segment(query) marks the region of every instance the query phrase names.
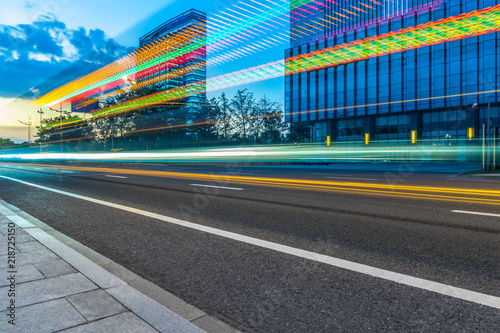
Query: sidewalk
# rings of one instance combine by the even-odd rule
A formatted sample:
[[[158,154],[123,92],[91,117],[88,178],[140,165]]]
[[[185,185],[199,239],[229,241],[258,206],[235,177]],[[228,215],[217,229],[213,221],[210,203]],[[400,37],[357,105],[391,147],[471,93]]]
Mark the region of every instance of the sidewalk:
[[[136,275],[106,258],[94,253],[92,260],[88,258],[92,250],[86,248],[87,257],[53,236],[66,237],[50,227],[8,204],[0,199],[0,247],[3,251],[0,256],[0,332],[136,332],[140,333],[157,332],[181,332],[185,333],[212,332],[236,332],[232,328],[182,301],[160,288],[136,276]],[[134,280],[137,285],[147,286],[153,295],[163,295],[163,299],[157,302],[130,285]],[[97,264],[95,258],[100,258],[100,262],[106,262],[117,271],[123,272],[122,276],[128,283]],[[182,317],[161,304],[161,301],[172,304],[171,308],[181,313]],[[8,242],[15,239],[15,248]],[[83,249],[82,245],[68,238]]]

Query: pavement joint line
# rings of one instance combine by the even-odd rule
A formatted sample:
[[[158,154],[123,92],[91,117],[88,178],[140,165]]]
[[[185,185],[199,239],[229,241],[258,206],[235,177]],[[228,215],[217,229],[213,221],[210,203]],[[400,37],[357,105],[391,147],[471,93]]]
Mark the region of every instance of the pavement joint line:
[[[165,323],[156,321],[153,325],[150,321],[156,319],[144,310],[149,308],[151,312],[162,318],[172,319],[185,328],[185,321],[192,325],[195,329],[182,329],[178,332],[240,333],[236,329],[187,303],[181,299],[157,286],[151,282],[144,279],[106,257],[63,234],[0,198],[0,214],[4,215],[10,220],[23,229],[39,242],[58,255],[108,294],[153,327],[161,332],[177,332],[177,327],[165,327]],[[92,276],[77,266],[79,261],[89,262],[95,269],[120,282],[118,285],[102,286],[96,282]],[[112,273],[106,268],[112,265],[128,272],[128,276],[133,275],[134,287],[128,282]],[[129,296],[131,291],[135,294],[135,298],[139,297],[142,303],[141,308],[134,302],[130,302],[126,296],[114,294],[114,290],[119,287],[127,287]],[[152,297],[157,297],[158,291],[162,292],[170,298],[168,303],[172,306],[168,307]],[[145,293],[140,286],[147,284],[155,287],[155,296],[151,296]],[[67,259],[54,249],[54,245],[63,251],[75,254],[74,258]],[[89,258],[78,251],[82,248],[94,253],[94,258]],[[202,318],[211,318],[210,326],[197,321]],[[179,308],[194,314],[190,316],[178,314]],[[63,240],[58,238],[62,236],[76,245],[70,246]],[[14,211],[22,212],[26,217],[19,216]],[[105,262],[107,267],[103,267],[99,262]],[[50,240],[48,244],[43,241]],[[46,229],[51,231],[41,230]]]
[[[161,332],[187,332],[200,333],[205,331],[198,327],[134,288],[130,286],[125,282],[92,261],[75,250],[26,220],[22,217],[16,214],[0,202],[0,213],[4,215],[10,220],[28,233],[35,239],[64,260],[74,267],[83,275],[115,299],[150,325]],[[119,293],[115,292],[116,288],[121,288]],[[138,298],[141,303],[136,303]]]
[[[469,214],[476,215],[489,216],[496,217],[500,217],[500,214],[487,213],[481,212],[466,211],[458,210],[452,210],[453,213]]]
[[[0,177],[6,179],[37,188],[56,193],[133,213],[156,219],[187,228],[252,245],[282,253],[318,262],[381,279],[447,296],[498,309],[500,309],[500,297],[489,295],[433,281],[407,275],[350,261],[321,254],[297,248],[264,240],[190,222],[118,204],[59,190],[9,177],[1,176]]]

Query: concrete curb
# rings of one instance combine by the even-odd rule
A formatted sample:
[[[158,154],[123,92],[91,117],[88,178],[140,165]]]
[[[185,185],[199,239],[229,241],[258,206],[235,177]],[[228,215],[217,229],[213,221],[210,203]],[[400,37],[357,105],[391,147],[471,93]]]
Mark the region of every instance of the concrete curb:
[[[197,333],[201,332],[216,333],[235,333],[240,332],[227,324],[207,314],[125,268],[93,250],[54,229],[46,224],[16,207],[0,199],[0,212],[37,240],[64,260],[143,320],[160,332],[168,332]]]

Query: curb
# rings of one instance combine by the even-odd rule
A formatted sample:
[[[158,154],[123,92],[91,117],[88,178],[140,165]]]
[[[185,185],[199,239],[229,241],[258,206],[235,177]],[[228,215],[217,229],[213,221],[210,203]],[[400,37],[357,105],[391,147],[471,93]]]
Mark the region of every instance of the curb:
[[[239,333],[236,329],[187,303],[176,296],[148,281],[104,256],[56,230],[48,225],[14,206],[0,199],[0,212],[17,225],[80,272],[140,318],[160,332],[167,332],[198,333],[203,332],[212,333]]]

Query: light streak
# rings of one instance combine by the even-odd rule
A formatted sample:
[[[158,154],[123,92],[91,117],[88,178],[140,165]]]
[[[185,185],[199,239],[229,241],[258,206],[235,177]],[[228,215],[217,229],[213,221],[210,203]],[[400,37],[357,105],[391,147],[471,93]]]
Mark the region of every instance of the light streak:
[[[159,43],[152,43],[143,47],[132,54],[127,56],[84,77],[73,81],[43,96],[37,100],[36,104],[52,106],[57,103],[61,103],[71,98],[105,85],[117,81],[120,77],[133,75],[140,71],[175,58],[187,53],[221,41],[253,28],[285,13],[287,9],[281,6],[272,8],[268,11],[260,14],[250,19],[242,21],[229,29],[225,29],[218,32],[213,35],[209,35],[207,40],[193,29],[188,29],[191,34],[177,33],[177,49],[165,51],[168,43],[174,40],[174,34],[168,38],[161,39]],[[296,8],[304,4],[293,0],[290,5],[290,8]],[[188,44],[186,38],[198,39]],[[311,0],[305,0],[306,3]],[[204,30],[203,26],[200,30]]]
[[[141,170],[116,168],[71,166],[56,166],[45,164],[30,164],[30,166],[41,167],[51,169],[94,172],[119,175],[134,175],[215,182],[221,182],[233,184],[242,184],[304,190],[378,195],[412,199],[446,201],[496,205],[500,205],[500,191],[424,186],[412,186],[364,183],[333,181],[326,181],[250,176],[216,175],[210,174]],[[157,153],[123,153],[119,152],[111,154],[36,154],[38,159],[46,160],[71,158],[77,160],[117,160],[126,161],[141,158],[153,157],[160,158],[167,154]],[[15,155],[23,160],[32,160],[34,156]],[[191,155],[205,156],[205,153],[192,153]],[[170,154],[171,155],[186,155],[186,153]],[[223,151],[218,155],[225,155]]]
[[[154,66],[179,57],[190,52],[195,51],[204,45],[204,38],[198,34],[192,34],[189,38],[201,38],[202,42],[194,42],[186,44],[189,40],[185,38],[175,37],[164,38],[154,45],[147,45],[119,60],[94,72],[79,79],[73,81],[39,98],[36,103],[50,106],[67,100],[104,85],[109,84],[121,79],[124,76],[130,76]],[[164,54],[162,56],[156,57],[158,53]],[[172,41],[176,41],[176,45],[172,45]],[[178,32],[175,36],[180,36]]]
[[[248,69],[212,78],[207,83],[207,90],[210,91],[282,76],[284,71],[286,75],[307,71],[315,70],[361,60],[382,55],[403,51],[483,34],[499,30],[498,18],[499,5],[481,10],[417,26],[386,34],[332,47],[287,59],[286,66],[282,60],[258,66]],[[152,95],[129,102],[125,105],[120,105],[114,108],[120,112],[172,100],[199,93],[201,91],[191,86],[165,92],[160,95]],[[110,114],[115,112],[110,110],[104,110],[101,114]]]
[[[66,126],[72,124],[78,123],[79,122],[83,120],[81,118],[76,116],[68,119],[59,120],[41,127],[40,126],[40,130],[45,130],[53,128]]]
[[[280,60],[213,78],[207,81],[207,89],[210,91],[248,83],[280,77],[283,75],[283,66],[285,66],[285,75],[293,74],[341,65],[384,55],[391,54],[466,38],[494,32],[500,30],[500,5],[495,6],[454,17],[447,18],[394,32],[385,34],[331,47],[286,59],[286,64]]]

